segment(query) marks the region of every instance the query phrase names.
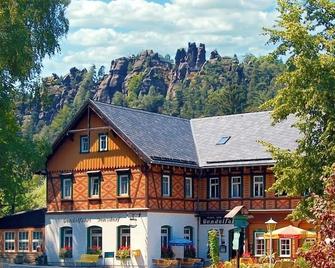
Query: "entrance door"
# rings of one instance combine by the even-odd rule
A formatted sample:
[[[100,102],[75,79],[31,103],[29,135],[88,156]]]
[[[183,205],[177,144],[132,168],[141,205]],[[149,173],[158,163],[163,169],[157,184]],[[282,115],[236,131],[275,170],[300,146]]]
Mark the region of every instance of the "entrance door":
[[[233,248],[232,250],[233,245],[234,229],[230,229],[232,230],[229,230],[228,249],[228,258],[229,260],[233,258]]]

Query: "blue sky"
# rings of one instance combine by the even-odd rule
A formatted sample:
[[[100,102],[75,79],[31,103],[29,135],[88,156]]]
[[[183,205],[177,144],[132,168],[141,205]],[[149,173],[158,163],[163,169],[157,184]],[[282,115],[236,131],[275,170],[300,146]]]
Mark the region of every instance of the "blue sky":
[[[163,55],[170,54],[173,59],[177,48],[186,47],[188,42],[206,43],[207,57],[214,48],[222,55],[230,56],[236,53],[239,57],[251,53],[257,55],[264,55],[273,49],[266,45],[267,37],[262,35],[262,27],[271,27],[274,23],[277,13],[275,9],[275,0],[115,0],[111,1],[105,0],[73,0],[66,12],[70,25],[69,33],[61,42],[61,53],[45,60],[42,76],[46,76],[55,73],[63,75],[73,66],[80,68],[88,67],[94,63],[97,67],[105,65],[108,71],[112,59],[139,53],[146,49],[152,49]]]

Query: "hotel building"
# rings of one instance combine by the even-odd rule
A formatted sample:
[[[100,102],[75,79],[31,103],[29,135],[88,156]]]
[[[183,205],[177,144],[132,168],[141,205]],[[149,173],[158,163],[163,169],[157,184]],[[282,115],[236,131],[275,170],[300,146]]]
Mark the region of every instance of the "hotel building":
[[[119,264],[119,259],[106,257],[115,255],[120,246],[129,246],[134,253],[127,261],[133,265],[150,266],[153,259],[161,258],[161,248],[168,245],[170,239],[185,238],[192,240],[198,257],[207,259],[208,249],[208,230],[217,229],[219,233],[220,259],[230,259],[234,254],[232,247],[235,215],[244,214],[248,219],[248,225],[241,236],[244,243],[244,250],[256,256],[264,256],[266,244],[263,235],[266,230],[264,222],[271,217],[278,222],[278,228],[290,224],[310,230],[310,226],[303,222],[290,223],[285,218],[299,202],[300,197],[291,197],[266,191],[275,181],[271,168],[275,162],[258,141],[265,141],[287,149],[294,149],[299,135],[298,131],[291,126],[293,122],[292,118],[273,126],[269,112],[261,112],[194,119],[190,120],[102,103],[90,100],[75,116],[73,120],[53,145],[53,150],[47,161],[47,210],[45,218],[45,249],[49,262],[59,262],[60,248],[71,247],[73,260],[79,259],[81,255],[97,247],[102,249],[102,263],[107,264]],[[275,249],[280,257],[288,257],[291,253],[292,241],[288,239],[281,239]]]

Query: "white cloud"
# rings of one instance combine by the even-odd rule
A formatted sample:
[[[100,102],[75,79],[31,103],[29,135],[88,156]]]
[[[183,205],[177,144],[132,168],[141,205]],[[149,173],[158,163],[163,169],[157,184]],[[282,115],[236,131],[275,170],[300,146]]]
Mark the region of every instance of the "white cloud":
[[[73,0],[67,11],[70,23],[70,31],[67,39],[63,42],[62,49],[63,55],[56,58],[53,64],[51,59],[45,62],[46,69],[45,73],[55,72],[51,69],[57,67],[57,72],[64,72],[73,66],[86,66],[92,64],[109,66],[110,61],[117,57],[136,54],[145,49],[153,49],[164,55],[168,53],[173,57],[177,48],[186,46],[189,41],[201,42],[206,44],[207,56],[211,50],[216,49],[222,54],[227,55],[237,54],[242,55],[247,53],[264,54],[270,49],[265,47],[266,37],[262,36],[262,27],[272,25],[276,16],[274,8],[275,0],[237,0],[233,1],[217,0],[173,0],[164,4],[155,3],[148,0],[116,0],[108,2],[89,0]]]

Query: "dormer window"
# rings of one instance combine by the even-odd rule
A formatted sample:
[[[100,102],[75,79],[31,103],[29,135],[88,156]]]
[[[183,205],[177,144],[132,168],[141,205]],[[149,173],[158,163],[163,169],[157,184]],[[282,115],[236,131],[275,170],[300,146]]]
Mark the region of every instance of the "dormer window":
[[[232,136],[225,136],[221,137],[217,143],[217,145],[222,145],[226,144],[231,137]]]
[[[86,135],[82,136],[80,138],[80,153],[88,153],[89,151],[89,137]]]

